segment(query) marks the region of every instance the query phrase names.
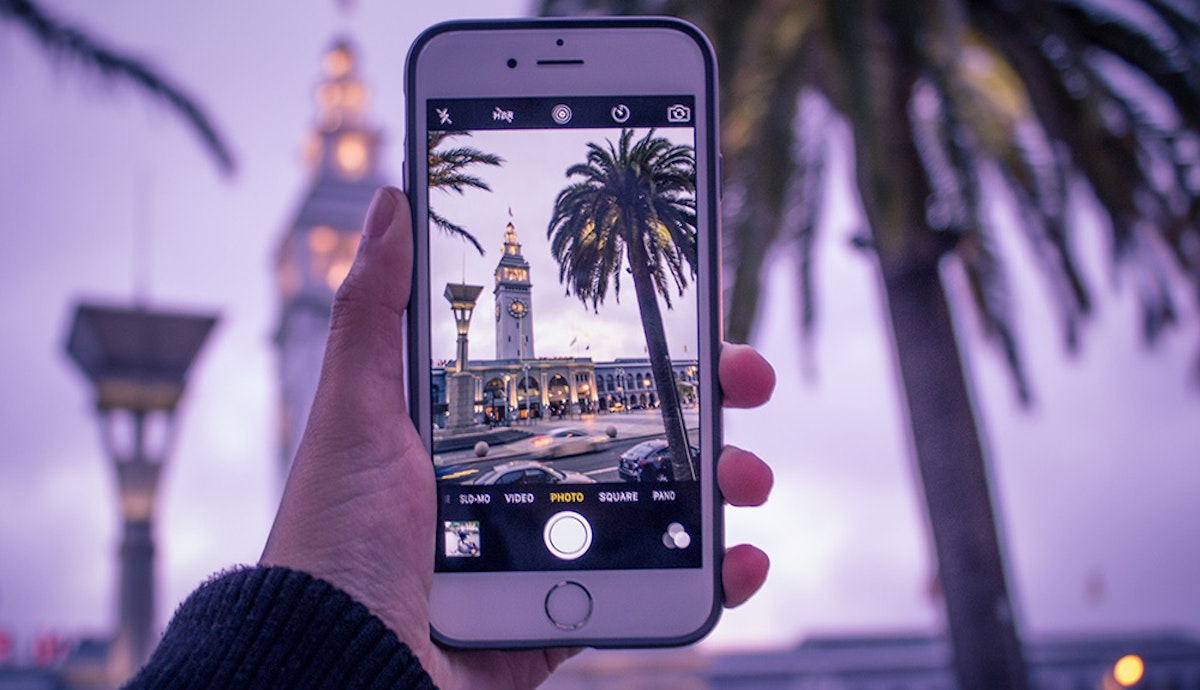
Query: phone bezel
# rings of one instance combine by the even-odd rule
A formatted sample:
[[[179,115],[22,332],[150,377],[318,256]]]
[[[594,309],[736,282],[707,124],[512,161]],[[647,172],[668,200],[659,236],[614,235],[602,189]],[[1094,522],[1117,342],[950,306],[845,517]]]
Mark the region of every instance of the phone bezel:
[[[719,165],[715,58],[706,38],[692,24],[669,18],[601,18],[446,22],[427,29],[411,46],[406,71],[406,140],[405,185],[413,211],[416,258],[412,300],[408,315],[409,401],[425,401],[430,386],[430,304],[427,190],[424,182],[425,102],[432,98],[693,94],[696,106],[697,189],[699,242],[697,286],[700,312],[699,358],[703,378],[700,390],[703,471],[701,488],[704,550],[701,568],[646,570],[597,570],[484,573],[435,573],[430,605],[433,634],[440,642],[457,647],[526,647],[559,645],[612,647],[685,645],[702,637],[714,626],[721,612],[720,562],[723,551],[722,503],[715,477],[715,461],[722,442],[719,387],[715,376],[721,336]],[[566,580],[584,582],[598,603],[592,619],[580,632],[562,631],[540,619],[527,626],[513,626],[532,610],[538,618],[548,589]],[[615,39],[627,40],[629,31],[649,31],[640,36],[676,37],[696,62],[686,76],[667,60],[604,56]],[[432,424],[429,405],[410,404],[411,416],[430,451]],[[639,595],[628,597],[631,576],[637,578]],[[616,592],[627,596],[619,608],[612,605]],[[452,52],[470,47],[466,57],[452,56]],[[503,590],[504,597],[487,597]]]

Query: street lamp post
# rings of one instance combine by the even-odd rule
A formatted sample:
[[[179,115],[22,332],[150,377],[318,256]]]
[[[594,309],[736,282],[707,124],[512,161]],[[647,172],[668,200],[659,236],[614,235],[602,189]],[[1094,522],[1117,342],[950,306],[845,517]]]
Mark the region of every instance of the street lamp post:
[[[617,380],[617,385],[618,399],[622,404],[622,412],[628,412],[628,404],[625,395],[625,370],[621,367],[616,368]]]
[[[521,367],[522,371],[522,380],[521,384],[524,389],[525,394],[524,399],[526,416],[525,417],[525,421],[527,425],[532,423],[532,420],[530,416],[530,407],[529,398],[530,394],[529,381],[530,364],[526,363],[522,363]]]
[[[482,286],[448,283],[443,296],[450,304],[454,316],[457,336],[456,349],[456,373],[447,375],[449,415],[447,428],[458,430],[474,426],[475,399],[474,378],[469,372],[469,342],[468,333],[471,320]]]
[[[187,371],[217,320],[216,316],[81,304],[77,305],[65,349],[93,386],[104,448],[116,472],[123,526],[120,559],[117,630],[109,653],[109,671],[114,681],[123,682],[147,660],[155,642],[154,559],[153,519],[158,482],[176,429],[175,410],[184,392]]]

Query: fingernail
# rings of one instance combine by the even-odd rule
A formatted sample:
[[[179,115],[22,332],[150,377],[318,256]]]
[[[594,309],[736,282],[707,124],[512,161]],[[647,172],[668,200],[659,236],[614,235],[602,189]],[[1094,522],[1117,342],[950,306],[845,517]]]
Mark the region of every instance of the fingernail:
[[[385,233],[392,222],[397,205],[396,192],[388,187],[380,187],[375,193],[368,211],[365,232],[367,238],[379,238]]]

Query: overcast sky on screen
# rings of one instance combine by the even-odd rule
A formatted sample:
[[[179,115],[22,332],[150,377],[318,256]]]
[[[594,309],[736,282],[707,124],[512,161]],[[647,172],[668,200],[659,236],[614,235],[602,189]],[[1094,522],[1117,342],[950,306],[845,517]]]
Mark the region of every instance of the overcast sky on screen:
[[[306,187],[300,147],[312,123],[320,57],[340,34],[350,35],[359,47],[362,74],[371,88],[370,118],[385,128],[384,167],[398,183],[402,157],[402,68],[408,45],[421,28],[442,18],[522,14],[526,2],[399,3],[363,0],[347,15],[333,3],[215,2],[185,6],[136,0],[59,2],[45,6],[156,65],[198,95],[233,144],[240,166],[236,177],[224,180],[177,117],[128,87],[112,90],[67,64],[56,65],[12,24],[0,24],[0,202],[4,247],[0,289],[0,626],[26,639],[37,632],[106,633],[113,625],[118,526],[112,474],[102,454],[87,385],[62,352],[73,303],[81,297],[128,304],[139,281],[155,306],[218,309],[223,317],[193,371],[175,450],[161,490],[158,533],[159,617],[164,623],[178,602],[210,573],[258,558],[278,496],[276,365],[271,339],[278,315],[273,276],[274,250]],[[1151,354],[1139,343],[1131,277],[1107,269],[1107,245],[1095,216],[1082,207],[1073,220],[1100,305],[1078,358],[1065,357],[1040,277],[1030,271],[1027,247],[1011,232],[1005,241],[1037,403],[1020,411],[999,358],[980,341],[974,317],[961,307],[959,320],[986,430],[993,480],[1021,624],[1030,632],[1200,627],[1200,457],[1197,440],[1200,394],[1187,385],[1200,337],[1188,297],[1182,327]],[[727,440],[769,458],[776,470],[776,493],[766,508],[729,510],[727,540],[759,543],[773,555],[772,577],[757,599],[726,615],[710,645],[791,644],[802,635],[830,631],[935,629],[940,619],[929,589],[934,569],[899,404],[877,279],[869,256],[849,247],[860,226],[842,155],[830,170],[835,194],[818,247],[819,330],[807,351],[798,336],[794,259],[786,251],[773,255],[757,341],[781,377],[775,400],[761,411],[728,413]],[[533,219],[515,218],[520,234],[540,232]]]
[[[610,285],[605,300],[594,310],[573,294],[567,297],[559,276],[559,266],[551,252],[547,231],[558,192],[583,178],[566,178],[566,169],[585,160],[589,142],[605,148],[619,140],[620,129],[569,129],[561,130],[482,130],[444,141],[442,148],[466,146],[502,157],[502,166],[475,165],[469,170],[489,185],[491,192],[469,189],[462,195],[446,190],[433,190],[431,205],[436,212],[471,231],[486,249],[483,256],[461,239],[436,231],[430,241],[434,330],[432,340],[433,360],[455,359],[456,332],[449,307],[438,288],[452,281],[484,286],[470,330],[471,359],[492,359],[495,353],[493,274],[502,255],[505,227],[511,220],[525,260],[530,264],[535,354],[542,357],[589,356],[598,361],[648,356],[631,275],[621,268],[619,293]],[[695,358],[697,338],[695,314],[696,289],[691,275],[685,275],[688,282],[682,298],[668,276],[673,309],[658,299],[672,358]],[[654,134],[677,144],[692,146],[692,129],[661,128]],[[637,129],[632,142],[640,140],[649,130]]]

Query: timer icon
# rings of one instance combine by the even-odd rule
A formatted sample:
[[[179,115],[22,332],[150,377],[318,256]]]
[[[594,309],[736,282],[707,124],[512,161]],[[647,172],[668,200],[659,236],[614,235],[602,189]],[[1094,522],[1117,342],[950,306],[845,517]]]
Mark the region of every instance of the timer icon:
[[[613,107],[610,112],[612,119],[617,123],[626,123],[630,117],[631,112],[628,106],[622,103]]]

